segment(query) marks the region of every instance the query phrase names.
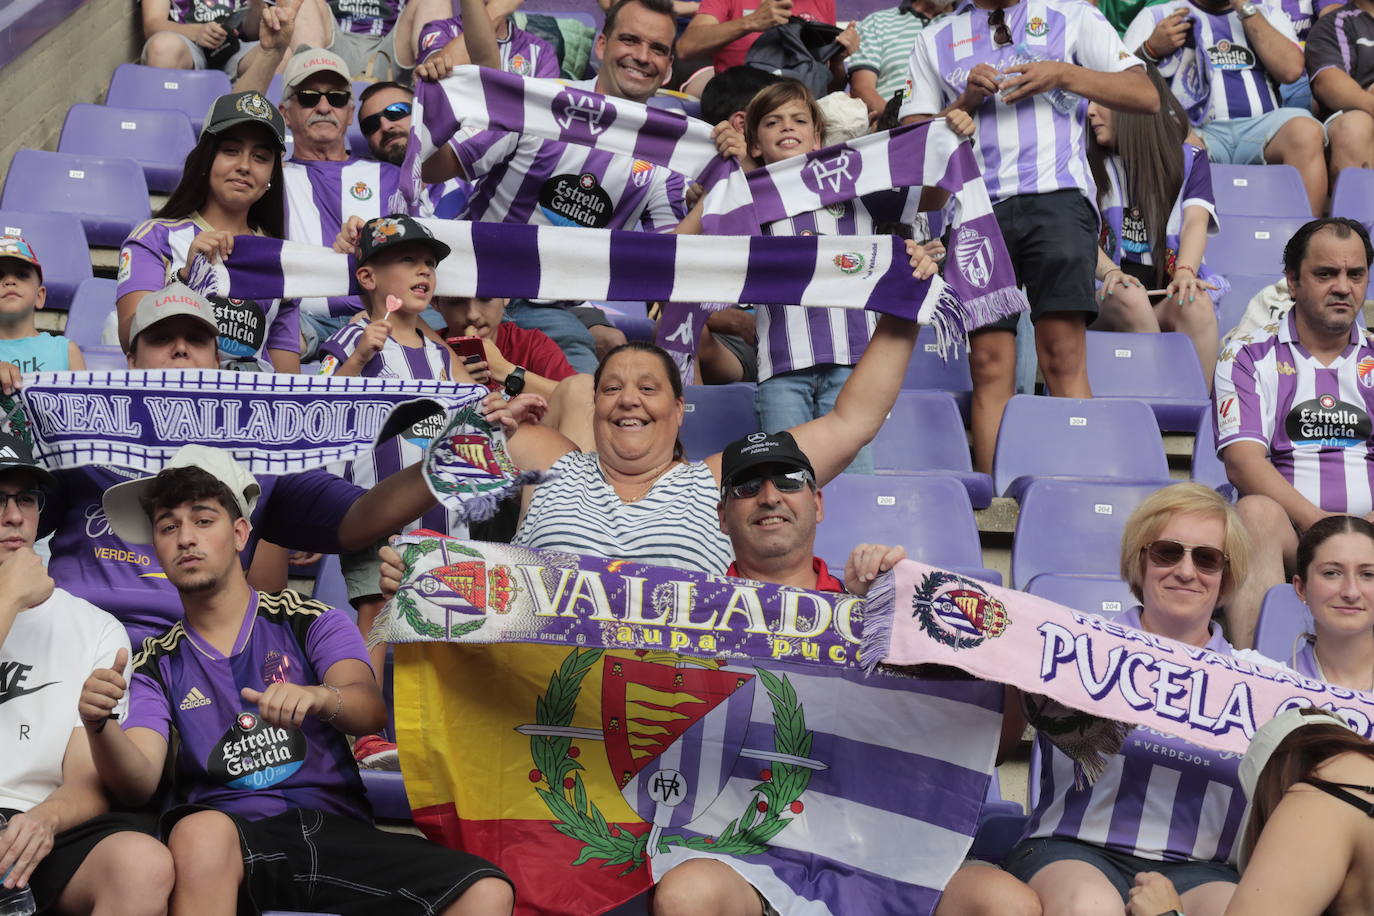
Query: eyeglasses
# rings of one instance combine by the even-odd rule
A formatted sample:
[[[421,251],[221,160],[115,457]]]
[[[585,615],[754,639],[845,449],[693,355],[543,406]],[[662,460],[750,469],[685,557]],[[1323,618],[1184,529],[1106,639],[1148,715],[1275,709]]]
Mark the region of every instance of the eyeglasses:
[[[398,121],[410,115],[412,111],[412,104],[408,102],[399,102],[389,105],[380,111],[360,120],[360,129],[364,135],[370,135],[381,127],[383,119],[393,122]]]
[[[1197,571],[1204,574],[1211,574],[1221,571],[1229,561],[1229,557],[1218,548],[1207,546],[1189,546],[1173,540],[1156,540],[1142,548],[1151,564],[1160,568],[1171,568],[1179,564],[1186,555],[1190,555],[1194,566]]]
[[[331,107],[338,109],[345,108],[352,98],[351,91],[344,89],[322,91],[316,90],[302,89],[296,91],[295,96],[298,102],[303,108],[312,109],[316,107],[322,97],[326,99]]]
[[[33,489],[12,493],[0,492],[0,514],[4,514],[7,510],[12,499],[22,512],[41,512],[45,503],[45,498],[42,491]]]
[[[1005,9],[998,9],[989,12],[988,19],[988,26],[993,29],[993,35],[996,46],[1001,47],[1013,44],[1010,30],[1005,21]]]
[[[809,485],[814,487],[815,481],[811,474],[805,470],[798,470],[790,472],[768,475],[762,475],[722,487],[722,496],[743,499],[751,498],[758,495],[765,481],[770,481],[779,492],[786,493],[796,492]]]

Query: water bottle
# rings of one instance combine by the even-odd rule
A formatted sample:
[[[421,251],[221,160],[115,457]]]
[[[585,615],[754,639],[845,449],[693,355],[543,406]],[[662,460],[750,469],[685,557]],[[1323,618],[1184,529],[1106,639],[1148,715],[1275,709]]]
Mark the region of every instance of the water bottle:
[[[35,899],[30,888],[22,888],[8,889],[0,886],[0,916],[32,916],[36,911]],[[6,828],[7,820],[4,815],[0,814],[0,833]],[[0,879],[0,885],[10,876],[8,871]]]
[[[1057,110],[1066,114],[1072,114],[1078,106],[1080,99],[1077,95],[1061,88],[1057,88],[1041,93]],[[1029,48],[1023,41],[1015,46],[1014,51],[1021,62],[1034,62],[1048,60],[1045,56]]]

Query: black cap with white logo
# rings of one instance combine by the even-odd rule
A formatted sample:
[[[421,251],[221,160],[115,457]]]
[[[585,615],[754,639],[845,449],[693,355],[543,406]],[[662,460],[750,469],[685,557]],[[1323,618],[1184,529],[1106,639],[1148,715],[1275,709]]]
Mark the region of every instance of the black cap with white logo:
[[[722,454],[722,486],[726,487],[738,482],[745,473],[757,467],[767,465],[806,470],[814,479],[815,473],[810,461],[800,449],[791,433],[786,431],[771,434],[760,432],[751,434],[726,446]]]
[[[56,488],[57,484],[56,478],[45,468],[36,462],[28,445],[20,438],[10,433],[0,432],[0,474],[10,470],[22,469],[31,472],[44,486]]]

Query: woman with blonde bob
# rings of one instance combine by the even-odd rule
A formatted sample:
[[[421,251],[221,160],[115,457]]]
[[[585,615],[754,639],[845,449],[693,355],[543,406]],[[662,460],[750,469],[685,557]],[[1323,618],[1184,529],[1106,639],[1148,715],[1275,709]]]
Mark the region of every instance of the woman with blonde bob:
[[[1075,763],[1042,735],[1036,737],[1041,762],[1040,795],[1025,836],[1006,860],[1006,869],[1038,893],[1046,913],[1067,916],[1121,912],[1138,873],[1150,871],[1166,874],[1181,892],[1188,916],[1222,916],[1239,876],[1227,861],[1236,842],[1244,804],[1237,771],[1238,759],[1142,727],[1128,734],[1121,751],[1091,786],[1075,778]],[[1114,622],[1226,655],[1270,663],[1253,653],[1233,650],[1211,618],[1246,578],[1250,540],[1235,510],[1212,490],[1194,483],[1180,483],[1155,492],[1138,507],[1127,522],[1122,540],[1121,573],[1140,605],[1115,616]]]
[[[1240,766],[1241,781],[1250,800],[1239,859],[1243,876],[1224,916],[1320,916],[1364,916],[1374,911],[1374,744],[1350,730],[1339,717],[1311,707],[1282,713],[1258,730]],[[1184,904],[1165,876],[1149,871],[1138,876],[1128,909],[1130,916],[1156,916],[1183,911]]]

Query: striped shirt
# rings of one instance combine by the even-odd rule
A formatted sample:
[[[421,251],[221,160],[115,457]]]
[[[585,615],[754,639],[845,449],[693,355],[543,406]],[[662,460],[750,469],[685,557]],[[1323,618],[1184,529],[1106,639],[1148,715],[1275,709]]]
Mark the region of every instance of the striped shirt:
[[[1103,250],[1118,264],[1125,260],[1147,265],[1153,265],[1152,240],[1147,237],[1146,227],[1131,202],[1126,200],[1127,185],[1120,156],[1112,153],[1103,159],[1110,185],[1102,198],[1101,210],[1103,222]],[[1165,243],[1168,259],[1168,276],[1172,276],[1174,259],[1177,255],[1184,210],[1198,206],[1207,212],[1209,220],[1209,234],[1215,234],[1219,228],[1213,194],[1209,162],[1205,153],[1186,143],[1182,145],[1183,178],[1179,193],[1167,218]]]
[[[1277,82],[1270,76],[1249,43],[1239,16],[1234,10],[1218,15],[1193,4],[1191,30],[1183,46],[1162,60],[1158,68],[1196,125],[1217,121],[1256,117],[1280,107]],[[1124,34],[1127,46],[1137,48],[1150,36],[1157,24],[1172,12],[1176,5],[1168,3],[1145,7]],[[1260,0],[1256,4],[1269,23],[1282,35],[1296,44],[1298,39],[1288,15],[1272,0]]]
[[[343,477],[363,489],[369,489],[399,470],[423,460],[430,439],[440,432],[445,418],[437,415],[416,423],[398,435],[378,444],[371,453],[358,457],[348,464]],[[383,347],[361,370],[362,377],[409,379],[450,379],[450,349],[425,336],[421,347],[404,346],[390,336]],[[346,324],[320,346],[323,357],[320,374],[332,375],[354,352],[370,320],[363,319]],[[428,511],[419,519],[406,525],[402,534],[424,527],[456,537],[468,537],[468,530],[457,514],[440,503]]]
[[[329,0],[329,6],[338,28],[350,33],[377,36],[383,36],[390,33],[408,0]]]
[[[1366,515],[1374,508],[1374,468],[1370,412],[1374,409],[1374,340],[1357,323],[1351,327],[1349,347],[1325,367],[1300,344],[1293,310],[1281,320],[1258,334],[1237,337],[1219,357],[1215,373],[1213,418],[1218,454],[1237,441],[1257,442],[1266,447],[1270,462],[1302,496],[1326,512]]]
[[[1227,861],[1235,844],[1246,801],[1237,774],[1242,755],[1213,750],[1139,726],[1128,734],[1120,754],[1109,758],[1105,772],[1090,785],[1075,785],[1075,763],[1040,733],[1035,742],[1042,763],[1039,800],[1027,826],[1026,838],[1059,837],[1089,843],[1122,853],[1156,861]],[[1234,652],[1214,623],[1207,650],[1275,665],[1255,652]],[[1139,607],[1113,617],[1116,622],[1140,629]]]
[[[1305,51],[1307,73],[1313,79],[1326,68],[1337,68],[1349,75],[1362,89],[1374,85],[1374,17],[1351,2],[1338,11],[1319,20],[1309,34]]]
[[[561,74],[556,50],[549,42],[535,34],[518,28],[512,19],[508,18],[507,37],[498,41],[502,71],[527,77],[556,78]],[[463,35],[462,17],[456,15],[448,19],[435,20],[425,24],[420,33],[418,63],[422,64],[452,41]]]
[[[965,91],[971,69],[983,62],[997,70],[1038,59],[1064,61],[1097,71],[1120,72],[1142,64],[1127,51],[1114,29],[1096,8],[1080,0],[1022,0],[1004,11],[1012,43],[998,48],[987,22],[989,11],[964,0],[953,13],[939,19],[918,34],[909,62],[910,94],[901,108],[901,116],[932,115],[942,111]],[[1076,189],[1094,202],[1095,188],[1086,159],[1085,111],[1082,105],[1067,113],[1059,111],[1043,93],[1008,106],[998,95],[987,98],[975,112],[976,132],[975,152],[993,203],[1018,195]]]
[[[1281,0],[1281,7],[1293,26],[1299,42],[1306,42],[1313,27],[1323,11],[1328,8],[1343,6],[1342,0]]]
[[[851,74],[859,70],[871,70],[877,77],[876,92],[884,99],[888,99],[906,87],[907,67],[916,36],[930,21],[928,17],[904,5],[897,7],[878,10],[864,17],[857,26],[861,47],[846,61]]]
[[[352,157],[343,161],[302,160],[293,158],[283,163],[288,240],[331,248],[344,221],[354,215],[366,220],[389,214],[388,201],[397,191],[400,171],[395,165]],[[351,315],[363,309],[362,302],[357,297],[303,298],[301,308],[304,313],[318,316]]]
[[[560,475],[538,486],[512,543],[533,548],[603,556],[648,564],[723,574],[733,561],[733,546],[720,529],[716,510],[720,489],[706,463],[678,464],[656,481],[645,496],[634,502],[623,502],[603,474],[596,453],[569,452],[551,467]]]

